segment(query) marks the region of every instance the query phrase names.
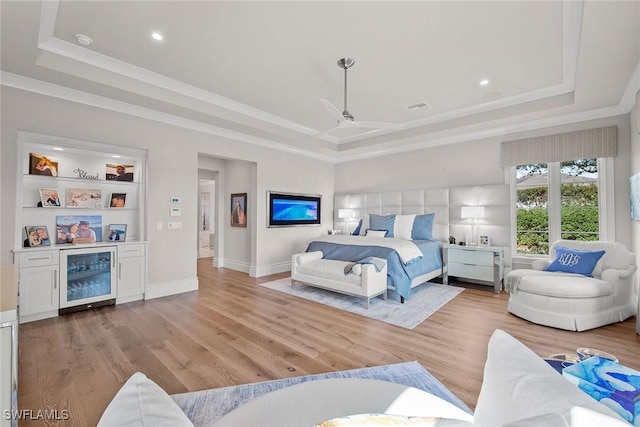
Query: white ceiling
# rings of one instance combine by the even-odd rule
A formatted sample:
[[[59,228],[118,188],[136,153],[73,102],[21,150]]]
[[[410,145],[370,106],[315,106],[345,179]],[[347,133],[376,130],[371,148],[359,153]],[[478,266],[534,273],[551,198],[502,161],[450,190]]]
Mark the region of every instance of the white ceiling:
[[[640,1],[494,1],[372,1],[280,1],[37,1],[23,2],[1,1],[2,84],[140,116],[256,144],[273,147],[331,161],[341,161],[628,113],[640,84]],[[355,58],[355,66],[349,70],[348,108],[357,120],[400,123],[400,131],[339,131],[313,137],[337,125],[319,101],[324,98],[343,110],[343,70],[335,63],[344,56]],[[88,48],[76,42],[76,33],[94,39]],[[431,107],[410,111],[408,105],[425,102]],[[155,30],[165,38],[159,43],[150,37]],[[483,78],[490,81],[485,87],[478,84]]]

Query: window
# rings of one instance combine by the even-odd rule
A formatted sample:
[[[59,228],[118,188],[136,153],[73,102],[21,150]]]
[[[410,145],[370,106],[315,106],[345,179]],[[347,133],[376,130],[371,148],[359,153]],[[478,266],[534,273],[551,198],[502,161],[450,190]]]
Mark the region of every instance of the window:
[[[600,236],[600,192],[599,163],[598,159],[582,159],[570,161],[539,164],[520,165],[515,167],[516,189],[516,232],[517,254],[549,254],[549,243],[559,239],[580,240],[598,240]]]

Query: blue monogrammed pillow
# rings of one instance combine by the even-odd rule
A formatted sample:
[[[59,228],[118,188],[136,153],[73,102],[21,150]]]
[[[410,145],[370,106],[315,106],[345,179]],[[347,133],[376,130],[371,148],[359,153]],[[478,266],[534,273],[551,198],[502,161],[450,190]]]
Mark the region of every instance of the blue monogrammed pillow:
[[[558,246],[555,249],[556,258],[545,271],[556,272],[564,272],[581,274],[592,278],[592,273],[597,263],[605,253],[605,250],[597,251],[585,251],[572,249]]]

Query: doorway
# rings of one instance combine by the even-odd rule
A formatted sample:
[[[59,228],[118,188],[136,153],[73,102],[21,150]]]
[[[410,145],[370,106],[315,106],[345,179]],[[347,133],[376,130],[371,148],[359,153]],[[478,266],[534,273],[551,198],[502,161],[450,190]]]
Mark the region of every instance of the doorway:
[[[212,258],[215,253],[214,240],[215,242],[215,222],[214,218],[215,210],[215,180],[199,178],[199,197],[198,244],[198,258]]]

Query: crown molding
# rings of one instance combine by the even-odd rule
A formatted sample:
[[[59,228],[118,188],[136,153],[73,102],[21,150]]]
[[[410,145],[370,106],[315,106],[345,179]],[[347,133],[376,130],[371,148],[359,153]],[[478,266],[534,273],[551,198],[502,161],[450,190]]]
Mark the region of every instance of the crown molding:
[[[299,155],[329,162],[333,162],[333,157],[320,154],[301,149],[271,140],[250,135],[170,114],[101,96],[15,74],[2,71],[0,75],[0,81],[1,85],[56,98],[150,120],[229,139]]]
[[[46,52],[101,69],[133,80],[141,84],[148,85],[183,96],[254,119],[308,136],[313,137],[322,131],[307,127],[273,114],[263,111],[134,65],[56,38],[54,33],[59,0],[42,1],[41,16],[38,39],[38,47]],[[540,100],[572,92],[575,88],[575,76],[578,58],[583,7],[583,0],[563,0],[563,70],[562,82],[556,85],[425,118],[402,123],[403,130],[407,130],[487,112],[524,103]],[[316,138],[335,144],[341,144],[364,140],[372,137],[390,134],[395,131],[380,129],[360,133],[340,138],[332,135],[321,135]]]

